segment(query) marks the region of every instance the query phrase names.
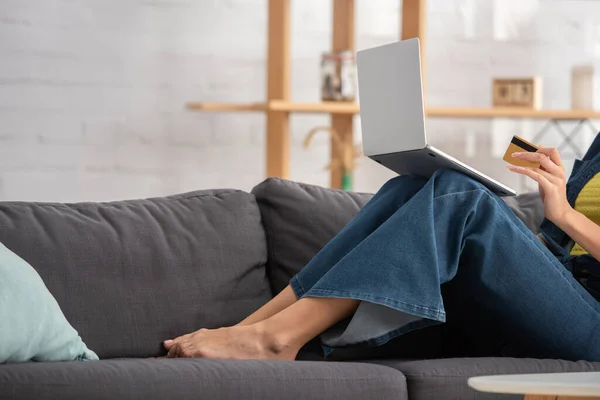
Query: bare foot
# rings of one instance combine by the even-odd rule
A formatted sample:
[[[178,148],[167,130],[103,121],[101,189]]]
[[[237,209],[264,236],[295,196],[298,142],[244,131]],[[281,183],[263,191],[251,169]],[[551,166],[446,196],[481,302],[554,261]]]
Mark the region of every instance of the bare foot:
[[[265,331],[260,324],[244,326],[236,326],[211,330],[202,329],[175,339],[165,341],[164,346],[169,352],[167,357],[195,357],[229,359],[275,359],[294,360],[300,348],[293,348],[277,341],[274,336]]]

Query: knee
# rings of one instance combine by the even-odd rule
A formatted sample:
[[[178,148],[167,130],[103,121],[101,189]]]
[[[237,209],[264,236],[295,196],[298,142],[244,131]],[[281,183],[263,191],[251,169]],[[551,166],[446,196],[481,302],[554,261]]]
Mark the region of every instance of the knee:
[[[435,172],[431,179],[433,180],[437,187],[447,192],[464,191],[481,189],[482,190],[488,191],[489,189],[479,182],[472,178],[460,172],[448,169],[443,169]]]
[[[439,169],[433,174],[432,178],[434,178],[440,182],[470,182],[474,180],[468,176],[460,172],[450,169]]]
[[[380,191],[406,190],[412,187],[422,187],[428,180],[416,175],[400,175],[395,177],[388,180],[380,189]]]

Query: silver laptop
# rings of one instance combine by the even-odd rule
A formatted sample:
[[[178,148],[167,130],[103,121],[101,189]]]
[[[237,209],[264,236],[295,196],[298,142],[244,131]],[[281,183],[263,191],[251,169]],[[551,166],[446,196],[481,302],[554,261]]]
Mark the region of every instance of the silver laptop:
[[[357,52],[357,60],[360,110],[364,153],[368,157],[401,175],[412,174],[429,178],[436,170],[445,168],[459,171],[482,183],[500,196],[516,195],[516,191],[497,181],[428,144],[425,131],[424,109],[421,78],[420,51],[419,38],[414,38]]]

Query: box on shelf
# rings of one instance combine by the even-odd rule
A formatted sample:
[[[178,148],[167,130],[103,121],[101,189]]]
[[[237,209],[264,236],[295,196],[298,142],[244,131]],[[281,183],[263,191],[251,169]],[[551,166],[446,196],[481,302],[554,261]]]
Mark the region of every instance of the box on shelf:
[[[497,78],[493,80],[493,105],[496,107],[519,107],[535,109],[541,109],[542,105],[542,82],[540,77],[532,77],[530,78]]]

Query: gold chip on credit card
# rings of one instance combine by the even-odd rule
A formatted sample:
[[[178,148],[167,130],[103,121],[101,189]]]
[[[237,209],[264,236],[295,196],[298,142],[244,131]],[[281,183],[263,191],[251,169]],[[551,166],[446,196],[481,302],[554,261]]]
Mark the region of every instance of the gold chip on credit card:
[[[532,168],[539,168],[540,164],[539,163],[527,161],[512,157],[512,154],[516,152],[537,152],[538,147],[527,141],[517,136],[514,136],[511,141],[505,154],[503,160],[513,165],[518,166]]]

